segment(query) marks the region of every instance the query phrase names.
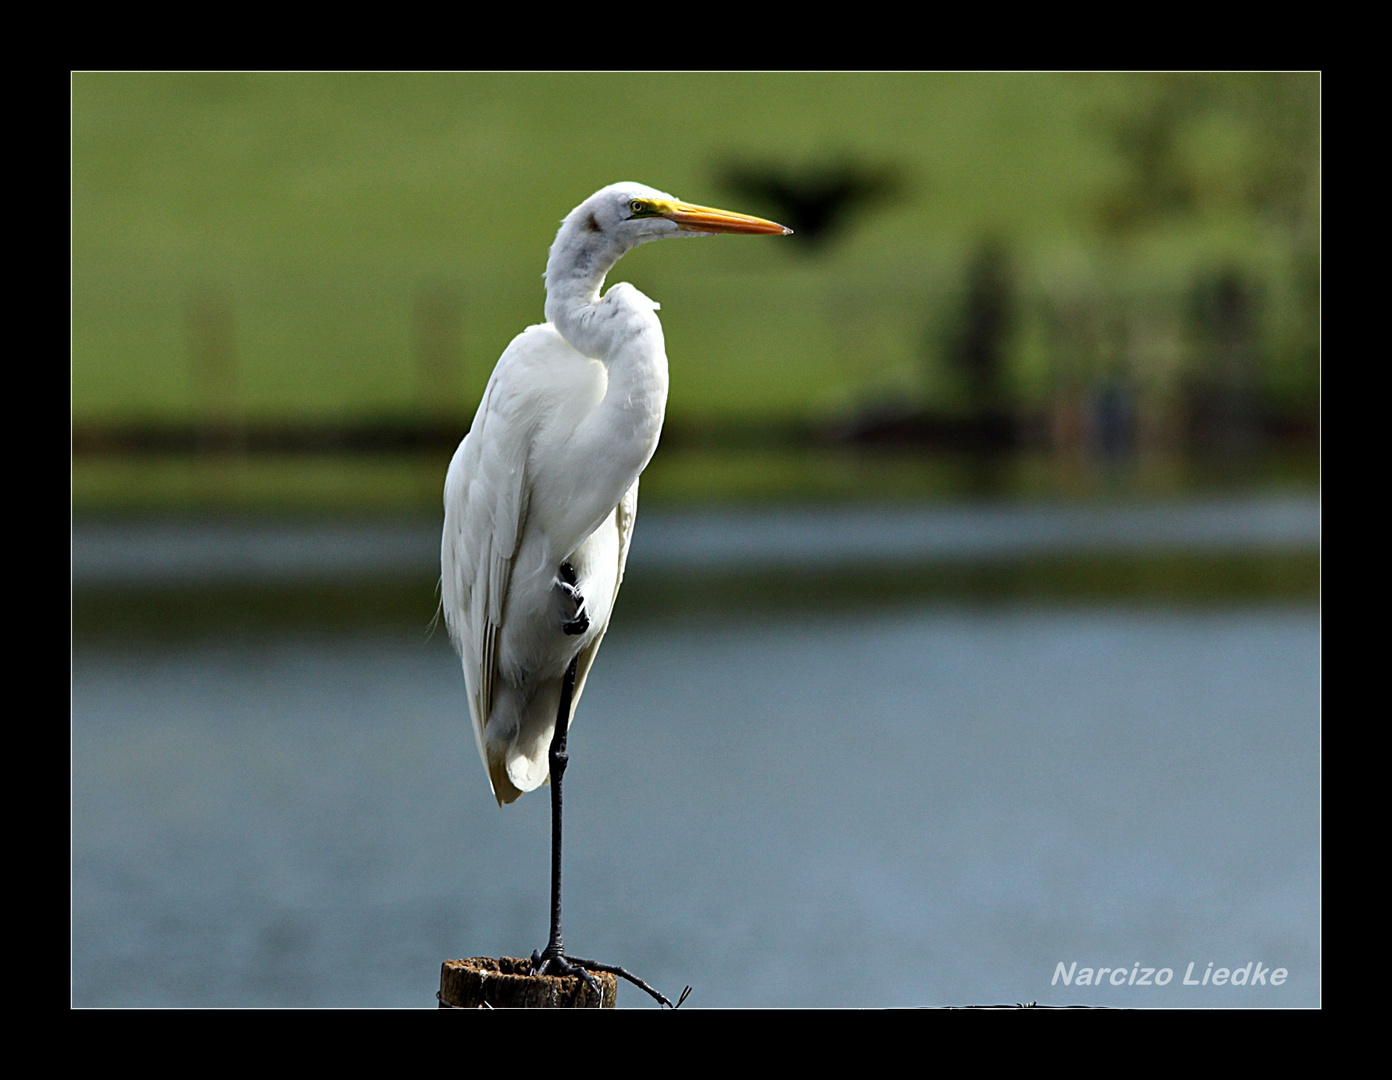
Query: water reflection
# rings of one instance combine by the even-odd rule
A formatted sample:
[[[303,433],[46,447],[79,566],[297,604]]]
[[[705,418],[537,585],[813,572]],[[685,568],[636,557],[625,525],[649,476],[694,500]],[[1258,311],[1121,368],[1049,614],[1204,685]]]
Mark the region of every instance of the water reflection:
[[[1317,496],[1258,496],[1141,504],[1045,504],[989,503],[942,506],[782,508],[684,512],[643,507],[630,558],[633,570],[671,571],[819,567],[841,564],[902,564],[944,559],[1013,559],[1061,554],[1283,552],[1316,550],[1320,536],[1320,505]],[[73,529],[73,577],[76,588],[119,584],[151,585],[172,582],[338,580],[408,574],[439,576],[439,520],[430,519],[369,522],[193,521],[80,522]]]

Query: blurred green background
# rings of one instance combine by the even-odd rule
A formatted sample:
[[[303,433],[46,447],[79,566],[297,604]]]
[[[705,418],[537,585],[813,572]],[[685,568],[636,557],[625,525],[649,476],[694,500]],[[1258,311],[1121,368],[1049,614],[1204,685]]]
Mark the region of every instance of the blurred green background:
[[[787,241],[722,238],[636,250],[614,272],[660,301],[673,373],[668,428],[644,485],[649,501],[892,499],[988,493],[1172,492],[1210,483],[1317,485],[1319,374],[1319,77],[1314,74],[92,74],[72,76],[72,336],[73,496],[75,512],[433,512],[452,444],[463,434],[494,362],[514,333],[542,318],[542,270],[559,218],[596,188],[634,178],[691,200],[808,224]]]

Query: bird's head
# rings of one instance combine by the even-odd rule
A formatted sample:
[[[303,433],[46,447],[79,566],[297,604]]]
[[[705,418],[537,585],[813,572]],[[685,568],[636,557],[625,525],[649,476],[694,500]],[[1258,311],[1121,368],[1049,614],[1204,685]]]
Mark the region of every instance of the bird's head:
[[[596,234],[626,250],[639,244],[662,238],[723,233],[739,233],[785,235],[793,231],[781,225],[756,217],[684,202],[667,193],[633,182],[620,182],[600,190],[571,212],[564,221],[562,231]]]
[[[607,273],[624,253],[641,244],[665,238],[726,233],[786,235],[792,231],[782,225],[756,217],[682,202],[669,194],[636,182],[622,182],[600,189],[565,217],[551,250],[545,277],[548,291],[547,316],[552,322],[571,296],[592,303]]]

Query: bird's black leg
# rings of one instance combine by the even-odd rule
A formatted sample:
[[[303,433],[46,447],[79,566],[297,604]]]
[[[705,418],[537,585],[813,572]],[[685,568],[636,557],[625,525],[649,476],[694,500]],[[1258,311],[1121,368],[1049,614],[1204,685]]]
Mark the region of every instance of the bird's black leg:
[[[568,562],[563,562],[559,567],[555,587],[563,593],[573,605],[574,611],[573,615],[561,624],[563,632],[568,635],[578,635],[588,630],[590,623],[584,596],[577,586],[577,576],[573,566]]]
[[[552,822],[551,913],[549,944],[541,952],[532,954],[534,973],[545,974],[554,969],[557,974],[573,974],[574,970],[564,955],[561,922],[562,872],[562,795],[563,777],[568,761],[566,746],[569,717],[578,657],[571,660],[564,674],[557,716],[549,751]],[[586,974],[586,981],[598,992],[598,984]]]
[[[563,947],[561,923],[562,833],[562,782],[568,759],[566,748],[568,726],[576,676],[578,657],[572,659],[564,673],[556,723],[549,750],[552,821],[551,919],[549,942],[545,949],[532,953],[533,974],[580,975],[599,996],[601,987],[588,971],[602,971],[623,977],[653,996],[661,1004],[675,1009],[670,1000],[643,981],[622,968],[568,956]],[[569,564],[563,564],[563,569],[569,569]]]

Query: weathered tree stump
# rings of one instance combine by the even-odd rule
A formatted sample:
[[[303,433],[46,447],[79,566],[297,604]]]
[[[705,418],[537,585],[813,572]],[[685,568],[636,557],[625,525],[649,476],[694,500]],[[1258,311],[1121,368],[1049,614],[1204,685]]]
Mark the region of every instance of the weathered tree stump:
[[[505,957],[447,960],[442,965],[439,995],[439,1008],[615,1008],[617,992],[617,977],[608,972],[590,972],[602,991],[598,997],[581,976],[531,976],[531,960]]]

